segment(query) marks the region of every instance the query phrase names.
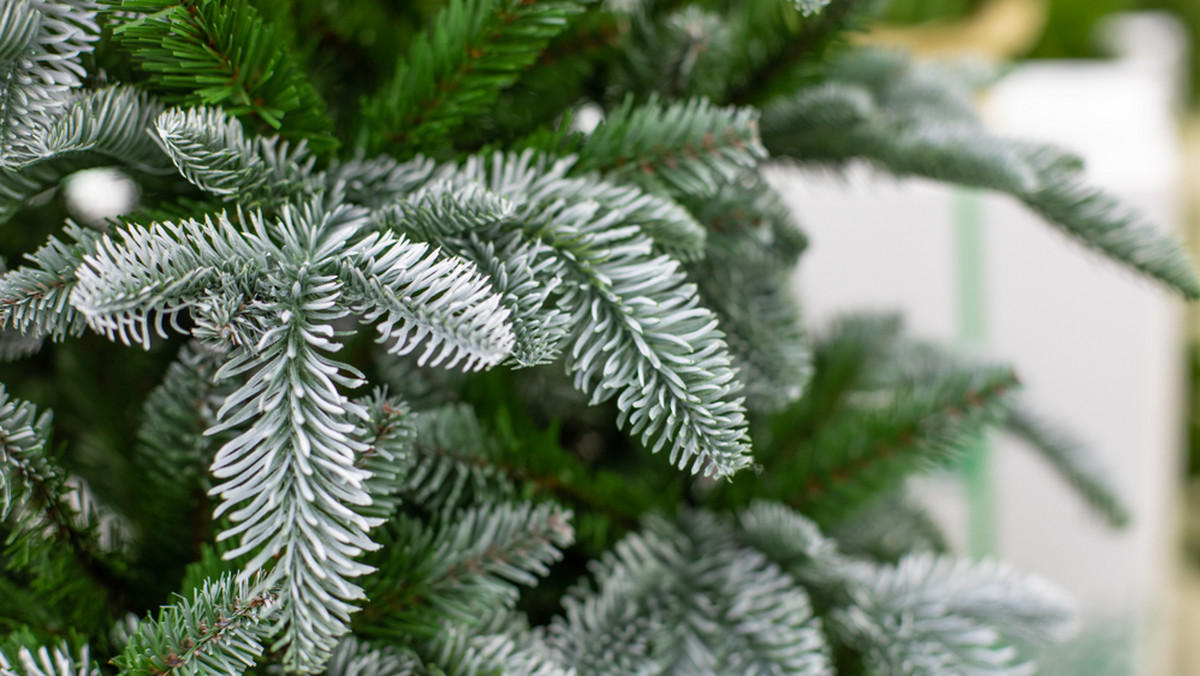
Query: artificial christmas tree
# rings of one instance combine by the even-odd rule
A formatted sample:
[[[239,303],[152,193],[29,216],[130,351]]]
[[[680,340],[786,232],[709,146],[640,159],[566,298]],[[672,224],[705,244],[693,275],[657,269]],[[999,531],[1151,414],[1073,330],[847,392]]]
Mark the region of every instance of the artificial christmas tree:
[[[844,0],[601,3],[584,0],[464,0],[410,4],[295,0],[10,0],[0,11],[0,61],[6,74],[0,113],[0,245],[12,269],[0,278],[4,394],[0,403],[0,505],[4,506],[0,670],[22,674],[290,672],[344,674],[1028,674],[1032,646],[1064,632],[1070,607],[1052,588],[993,563],[972,563],[947,553],[936,527],[903,494],[907,475],[952,463],[985,428],[1003,425],[1024,436],[1104,515],[1119,525],[1126,513],[1082,451],[1017,401],[1015,373],[906,338],[894,317],[852,317],[810,339],[788,294],[788,279],[807,242],[761,171],[773,159],[836,169],[851,162],[1011,193],[1078,241],[1194,299],[1200,286],[1177,244],[1080,179],[1079,161],[1064,150],[989,136],[971,110],[980,73],[914,64],[900,55],[848,47],[841,36],[871,17],[878,3]],[[75,171],[116,165],[141,187],[140,204],[118,220],[74,223],[56,191]]]

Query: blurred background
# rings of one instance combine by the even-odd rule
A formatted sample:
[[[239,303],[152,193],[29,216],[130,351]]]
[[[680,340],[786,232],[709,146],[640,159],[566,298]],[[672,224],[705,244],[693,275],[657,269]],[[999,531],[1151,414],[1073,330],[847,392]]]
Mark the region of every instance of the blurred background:
[[[1077,637],[1043,662],[1046,676],[1200,676],[1200,310],[1081,251],[1008,198],[916,181],[897,181],[865,172],[835,176],[780,170],[775,177],[813,241],[796,281],[811,326],[820,327],[849,310],[900,310],[912,332],[1014,363],[1036,408],[1072,429],[1100,457],[1133,512],[1132,526],[1115,532],[1091,514],[1029,454],[1012,451],[1016,441],[990,438],[970,476],[923,479],[919,492],[962,550],[999,558],[1052,580],[1077,598],[1082,616]],[[1008,74],[987,90],[979,103],[992,127],[1009,135],[1056,142],[1086,157],[1089,177],[1178,234],[1200,261],[1200,0],[895,0],[884,24],[862,36],[868,42],[905,48],[930,59],[1012,61]]]

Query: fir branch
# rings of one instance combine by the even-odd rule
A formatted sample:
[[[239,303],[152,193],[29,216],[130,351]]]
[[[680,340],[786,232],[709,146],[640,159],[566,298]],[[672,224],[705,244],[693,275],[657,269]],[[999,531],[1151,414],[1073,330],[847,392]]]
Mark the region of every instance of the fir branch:
[[[1109,194],[1084,183],[1076,172],[1062,171],[1055,152],[1038,150],[1030,161],[1039,172],[1041,180],[1037,188],[1019,196],[1031,208],[1077,241],[1134,270],[1155,279],[1176,290],[1189,300],[1200,299],[1200,280],[1191,261],[1178,242],[1169,234],[1135,210],[1126,206]]]
[[[7,518],[15,502],[19,504],[50,492],[43,487],[57,479],[57,472],[49,463],[45,455],[51,419],[48,414],[38,415],[36,407],[28,402],[9,397],[0,386],[0,466],[3,470],[0,474],[0,519]]]
[[[241,538],[238,546],[224,553],[227,559],[248,555],[243,577],[269,566],[260,585],[277,589],[280,607],[272,630],[284,633],[275,645],[289,669],[311,673],[319,668],[346,627],[362,589],[348,581],[371,570],[353,559],[376,546],[366,532],[380,522],[358,511],[372,503],[364,484],[370,473],[354,464],[366,447],[359,433],[367,412],[338,391],[362,384],[356,371],[331,357],[338,350],[333,325],[354,310],[372,319],[388,313],[379,330],[403,352],[427,343],[422,360],[478,368],[501,360],[511,339],[497,300],[467,265],[438,257],[437,252],[389,234],[358,238],[366,223],[366,210],[317,202],[284,209],[276,222],[252,213],[247,231],[238,231],[224,214],[212,221],[128,227],[119,246],[107,237],[79,274],[72,301],[94,327],[108,336],[148,345],[152,331],[164,336],[167,323],[179,330],[176,316],[186,311],[213,326],[205,332],[224,336],[221,326],[241,322],[227,345],[232,351],[216,378],[247,377],[225,400],[209,433],[236,432],[214,457],[212,473],[220,482],[209,491],[222,498],[214,516],[229,513],[232,525],[218,539]]]
[[[79,61],[82,54],[91,52],[99,32],[93,3],[89,0],[13,0],[0,9],[0,110],[0,170],[21,164],[39,155],[44,134],[67,103],[71,91],[80,87],[86,72]]]
[[[542,241],[561,260],[568,286],[561,306],[569,313],[573,325],[568,362],[577,389],[591,394],[593,403],[615,397],[620,414],[617,421],[656,451],[670,443],[670,462],[707,475],[725,476],[749,464],[745,417],[727,350],[712,313],[698,304],[695,288],[686,282],[679,266],[666,256],[654,257],[651,241],[625,220],[645,207],[642,192],[618,187],[593,179],[567,177],[572,161],[549,162],[528,152],[521,156],[496,155],[490,165],[473,159],[448,176],[455,185],[478,184],[517,205],[515,224],[526,237]]]
[[[275,25],[264,20],[248,0],[106,0],[115,21],[114,38],[127,49],[148,76],[146,84],[170,103],[222,106],[227,113],[246,120],[256,120],[255,131],[273,130],[286,138],[302,139],[319,152],[337,147],[322,99],[291,58],[286,38]]]
[[[988,135],[974,120],[966,124],[928,116],[916,111],[893,109],[896,104],[883,97],[891,92],[873,92],[860,84],[834,81],[802,91],[793,97],[772,104],[765,109],[762,126],[765,142],[774,154],[784,154],[805,163],[836,166],[852,158],[865,159],[893,174],[900,176],[917,176],[1019,194],[1036,187],[1038,178],[1026,157],[1028,144]]]
[[[172,109],[158,116],[154,126],[155,138],[183,176],[201,189],[244,206],[277,206],[287,199],[301,199],[314,193],[321,178],[313,175],[314,158],[309,155],[306,141],[302,140],[293,147],[277,137],[256,137],[247,140],[240,121],[215,108],[200,108],[186,110]]]
[[[224,400],[234,389],[230,384],[216,382],[216,374],[226,354],[196,341],[183,347],[157,387],[146,398],[134,448],[142,488],[139,495],[143,522],[141,537],[144,556],[156,570],[179,565],[198,556],[199,545],[212,537],[205,519],[209,507],[205,494],[208,487],[207,469],[220,443],[203,433],[217,422],[216,414]]]
[[[88,646],[81,647],[77,657],[72,656],[67,645],[64,643],[59,646],[50,648],[43,646],[33,650],[23,646],[13,651],[0,651],[0,672],[7,676],[102,676],[103,672],[91,657]],[[11,652],[11,657],[5,652]]]
[[[465,405],[449,405],[419,412],[416,419],[416,438],[411,461],[405,469],[401,493],[432,513],[450,512],[463,507],[480,504],[485,501],[510,499],[516,495],[516,483],[527,479],[518,468],[507,462],[501,446],[481,425],[473,409]]]
[[[801,90],[791,98],[765,108],[762,125],[764,143],[773,154],[789,156],[801,162],[839,165],[860,158],[898,176],[912,175],[1010,193],[1071,237],[1115,261],[1159,281],[1192,299],[1200,297],[1200,281],[1178,242],[1103,191],[1088,186],[1081,178],[1079,159],[1054,148],[989,135],[973,112],[969,96],[969,83],[958,83],[914,64],[902,55],[864,50],[831,66],[828,84]]]
[[[1027,674],[1029,668],[1012,645],[1014,641],[1041,643],[1060,637],[1069,629],[1071,610],[1060,592],[1039,579],[1021,576],[993,562],[976,562],[931,554],[914,554],[903,557],[896,566],[881,566],[844,557],[806,518],[782,505],[760,501],[739,515],[733,538],[766,556],[806,586],[826,612],[831,636],[856,652],[870,673],[949,673],[984,676]]]
[[[579,148],[574,172],[602,171],[619,180],[637,181],[640,175],[653,177],[673,195],[687,195],[694,198],[714,192],[721,184],[731,181],[766,157],[766,152],[758,138],[757,111],[750,108],[718,108],[703,99],[692,99],[685,103],[663,104],[656,99],[635,108],[633,98],[628,98],[621,107],[611,112]]]
[[[618,91],[641,97],[656,94],[679,99],[697,96],[720,98],[728,84],[731,66],[736,59],[729,23],[722,15],[695,5],[688,5],[666,15],[652,17],[645,11],[633,12],[627,20],[630,25],[619,46],[620,68],[614,75],[614,86]]]
[[[386,149],[405,155],[441,147],[469,116],[487,111],[501,90],[515,82],[520,72],[532,65],[549,41],[566,28],[570,17],[584,10],[582,0],[453,0],[434,18],[432,26],[414,40],[406,60],[399,65],[390,83],[363,103],[365,144],[377,151]]]
[[[408,481],[407,475],[401,476],[409,462],[409,457],[417,432],[413,414],[405,403],[398,399],[389,397],[385,389],[377,389],[368,397],[362,398],[357,403],[368,413],[362,441],[365,448],[358,456],[355,465],[369,472],[370,476],[364,483],[365,489],[372,499],[371,505],[360,510],[365,516],[386,519],[391,517],[399,507],[404,484]]]
[[[80,94],[72,98],[47,131],[39,160],[52,156],[58,157],[85,151],[98,154],[139,170],[161,173],[166,167],[162,154],[152,141],[147,132],[155,118],[162,112],[162,105],[150,96],[132,87],[117,85]]]
[[[1129,515],[1100,462],[1090,455],[1085,445],[1074,439],[1067,431],[1058,429],[1026,404],[1015,400],[1010,411],[1002,423],[1004,429],[1023,441],[1046,460],[1066,483],[1076,491],[1080,498],[1113,526],[1119,528],[1128,521]],[[972,362],[938,345],[922,341],[902,340],[893,345],[890,355],[875,377],[876,383],[885,387],[923,381],[957,369],[973,369]]]
[[[66,589],[79,589],[79,580],[64,580],[58,577],[81,572],[87,577],[86,590],[72,601],[83,607],[88,606],[96,590],[107,592],[109,603],[115,603],[123,588],[122,565],[101,547],[98,528],[101,517],[82,485],[70,483],[65,472],[55,464],[48,451],[51,417],[49,413],[38,414],[36,407],[28,402],[11,397],[0,386],[0,518],[9,519],[6,553],[8,569],[25,571],[33,577],[51,576],[37,583],[41,588],[55,583]]]
[[[256,591],[256,585],[227,576],[217,580],[210,580],[189,599],[182,598],[176,604],[162,607],[157,618],[148,617],[138,623],[122,653],[112,661],[123,674],[199,676],[212,673],[240,673],[253,666],[264,651],[263,642],[268,638],[275,597],[270,591]]]
[[[862,385],[864,380],[887,354],[900,331],[900,320],[894,316],[853,315],[837,319],[826,336],[819,336],[813,347],[813,374],[803,398],[784,414],[775,417],[772,434],[778,439],[790,439],[800,442],[814,434],[822,422],[828,420],[842,405],[849,394]],[[770,460],[770,449],[764,448],[759,450],[762,461]]]
[[[776,94],[794,89],[795,83],[811,76],[812,67],[820,63],[832,46],[836,45],[841,36],[859,28],[876,15],[886,3],[879,0],[831,0],[816,14],[798,22],[788,19],[783,8],[791,5],[790,9],[804,11],[804,4],[786,0],[772,0],[751,5],[740,22],[736,44],[745,48],[740,51],[750,57],[733,73],[742,73],[727,95],[728,101],[737,105],[761,104]]]
[[[239,232],[222,212],[215,220],[207,217],[203,223],[193,220],[176,223],[160,223],[148,228],[134,224],[119,233],[121,244],[117,244],[110,235],[104,235],[76,271],[76,282],[70,293],[71,305],[86,318],[90,328],[112,340],[119,339],[126,344],[138,343],[148,350],[153,330],[160,338],[167,338],[163,321],[177,322],[176,316],[196,303],[193,298],[209,288],[221,288],[221,274],[237,273],[250,263],[266,268],[267,262],[266,243],[254,234]]]
[[[716,313],[733,355],[739,379],[744,386],[750,410],[775,411],[794,403],[800,396],[812,372],[812,353],[800,321],[799,310],[789,291],[790,278],[751,265],[752,261],[710,250],[709,256],[691,271],[706,305]]]
[[[376,645],[361,641],[353,636],[346,636],[338,643],[326,668],[325,676],[392,676],[402,674],[409,675],[422,673],[418,669],[422,666],[418,657],[409,650],[389,645]]]
[[[437,166],[433,160],[419,156],[403,163],[388,156],[365,159],[360,155],[351,160],[334,162],[326,173],[328,186],[343,192],[348,202],[362,205],[374,211],[388,207],[409,196],[428,183]]]
[[[4,274],[0,279],[0,327],[11,329],[30,336],[46,336],[59,341],[67,335],[79,336],[86,327],[84,318],[67,302],[76,282],[75,273],[100,238],[100,233],[85,229],[73,223],[68,223],[63,232],[71,239],[66,242],[52,236],[47,243],[27,257],[30,264]]]
[[[418,365],[457,367],[469,371],[489,367],[502,361],[512,352],[515,341],[509,319],[509,311],[483,277],[479,276],[473,266],[455,257],[449,257],[428,245],[410,242],[389,232],[368,235],[354,255],[345,259],[338,273],[350,301],[366,323],[384,317],[378,325],[379,342],[389,342],[388,352],[400,355],[409,354],[423,344],[425,348],[418,357]]]
[[[214,513],[215,519],[228,512],[234,525],[218,535],[220,541],[240,536],[239,545],[224,554],[226,560],[253,553],[240,575],[243,580],[270,564],[257,589],[278,589],[278,609],[271,632],[282,634],[275,644],[287,669],[308,674],[318,671],[347,625],[362,590],[349,581],[373,570],[355,560],[361,553],[377,548],[366,533],[380,521],[360,515],[355,509],[372,504],[363,484],[370,474],[354,466],[354,457],[366,449],[355,433],[365,412],[338,392],[338,385],[354,388],[362,382],[346,373],[347,368],[327,356],[338,347],[327,338],[334,333],[328,324],[341,313],[335,308],[336,288],[332,278],[302,270],[292,285],[292,296],[277,299],[267,307],[277,317],[254,349],[240,348],[219,374],[219,378],[250,372],[245,384],[227,398],[218,416],[222,421],[208,433],[238,428],[239,434],[219,449],[213,461],[212,474],[219,481],[210,491],[222,500]]]
[[[1115,489],[1105,469],[1089,456],[1088,449],[1080,442],[1024,406],[1016,406],[1005,422],[1005,430],[1011,433],[1041,455],[1067,483],[1071,485],[1093,510],[1104,517],[1112,527],[1121,528],[1128,524],[1130,515],[1126,506]]]
[[[442,630],[432,640],[416,643],[413,651],[420,656],[430,676],[482,676],[486,674],[510,674],[524,676],[577,676],[575,672],[559,663],[555,655],[540,638],[529,630],[527,620],[519,613],[507,611],[493,613],[470,625],[445,623]]]
[[[989,562],[977,565],[965,560],[917,553],[904,558],[895,567],[850,567],[852,604],[829,615],[834,631],[861,653],[868,668],[883,673],[954,673],[966,676],[1014,676],[1029,672],[1029,665],[1009,642],[1014,640],[1043,643],[1066,634],[1072,611],[1060,592],[1037,578],[1019,576],[1006,567]]]
[[[566,613],[551,624],[550,643],[581,675],[680,672],[682,673],[823,674],[830,670],[828,648],[803,590],[759,553],[735,546],[729,531],[710,514],[686,513],[678,526],[659,521],[649,522],[646,532],[628,536],[592,570],[596,582],[576,587],[564,601]]]
[[[800,228],[791,209],[783,202],[781,197],[764,179],[750,175],[742,175],[737,181],[724,184],[714,195],[704,195],[699,198],[684,197],[681,201],[707,231],[706,257],[720,257],[727,260],[738,259],[748,268],[759,269],[769,275],[789,274],[808,245],[807,237]]]
[[[476,185],[457,188],[451,184],[436,183],[382,211],[376,218],[383,229],[399,229],[472,261],[484,272],[510,314],[515,340],[510,360],[517,366],[527,367],[554,360],[567,334],[568,317],[559,309],[548,307],[550,298],[557,294],[562,281],[562,264],[539,241],[528,242],[506,224],[515,217],[513,205]]]
[[[363,635],[401,637],[407,636],[432,637],[442,630],[441,620],[463,623],[475,622],[483,612],[499,608],[510,608],[516,600],[517,585],[532,585],[548,572],[548,566],[562,557],[560,550],[572,542],[575,534],[570,524],[571,513],[548,503],[535,506],[528,503],[515,505],[496,504],[445,514],[430,527],[403,515],[389,527],[390,545],[375,557],[380,573],[367,580],[369,603],[356,620],[356,633]]]
[[[55,116],[39,134],[37,142],[21,160],[0,168],[0,223],[8,221],[34,196],[59,184],[63,178],[73,173],[98,164],[115,162],[141,172],[161,173],[169,167],[161,152],[146,133],[150,123],[161,110],[161,106],[150,97],[131,88],[120,85],[71,96],[56,110]]]
[[[841,550],[847,554],[882,562],[894,563],[910,552],[929,552],[941,554],[949,551],[949,546],[941,527],[923,507],[901,494],[891,494],[875,500],[832,529],[830,534]]]
[[[0,361],[14,361],[28,357],[38,352],[44,344],[43,336],[31,333],[27,334],[13,329],[0,330]]]
[[[781,503],[757,500],[736,514],[735,538],[738,542],[760,552],[810,589],[815,597],[819,591],[822,601],[836,600],[843,603],[845,599],[832,593],[843,580],[846,561],[833,541],[827,538],[814,523],[805,516]]]
[[[780,483],[777,496],[823,521],[844,515],[865,502],[872,495],[896,488],[908,473],[955,458],[966,441],[980,434],[986,427],[1001,421],[1009,406],[1010,392],[1018,385],[1014,374],[1006,368],[943,374],[931,382],[887,392],[883,403],[869,407],[854,415],[829,421],[807,445],[782,459],[783,466],[772,468]]]

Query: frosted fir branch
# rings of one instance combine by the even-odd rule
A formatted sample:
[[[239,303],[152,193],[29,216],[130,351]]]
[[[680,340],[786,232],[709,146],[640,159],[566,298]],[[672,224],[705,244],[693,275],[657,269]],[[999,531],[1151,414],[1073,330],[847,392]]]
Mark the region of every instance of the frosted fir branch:
[[[729,355],[712,312],[699,306],[695,287],[687,283],[677,263],[665,256],[654,257],[652,241],[626,219],[643,208],[643,192],[593,179],[567,177],[573,161],[552,162],[528,152],[520,156],[496,154],[489,163],[473,158],[460,168],[449,167],[442,176],[457,184],[478,184],[517,205],[516,225],[525,237],[543,242],[562,262],[567,285],[561,307],[571,315],[572,329],[567,360],[577,388],[591,395],[594,403],[616,398],[620,423],[656,451],[668,446],[671,463],[708,475],[726,476],[749,464],[745,416]]]
[[[70,92],[80,87],[86,74],[80,59],[82,54],[91,52],[99,34],[94,3],[87,0],[13,0],[0,10],[0,77],[5,83],[3,103],[0,107],[0,169],[22,164],[40,155],[43,136],[68,101]]]
[[[70,304],[69,299],[76,284],[76,272],[88,255],[92,253],[101,237],[100,233],[69,222],[64,229],[65,238],[51,236],[47,243],[27,257],[29,265],[7,272],[0,279],[0,328],[11,329],[30,336],[45,336],[55,340],[82,334],[86,326],[85,317]]]
[[[78,656],[73,656],[65,643],[55,647],[43,646],[33,649],[24,646],[15,650],[11,656],[0,650],[0,672],[8,676],[101,676],[103,673],[91,656],[89,647],[85,645],[79,649]]]
[[[470,676],[495,673],[528,676],[579,676],[576,671],[560,663],[557,657],[539,636],[529,631],[528,622],[522,614],[511,611],[494,612],[471,625],[444,623],[443,628],[434,638],[416,645],[414,649],[431,672]]]
[[[340,275],[350,301],[367,323],[383,318],[378,327],[381,342],[389,342],[388,351],[400,355],[409,354],[422,344],[424,349],[418,357],[418,365],[457,367],[467,371],[490,367],[500,362],[511,353],[515,340],[508,318],[509,312],[491,286],[469,263],[422,243],[414,243],[389,231],[369,235],[341,266]]]
[[[213,459],[214,494],[221,499],[214,516],[227,515],[233,525],[218,536],[239,541],[223,555],[228,559],[246,556],[242,576],[265,570],[261,585],[277,590],[279,608],[272,630],[282,636],[274,643],[288,669],[309,673],[317,671],[347,627],[363,590],[351,580],[372,570],[354,559],[377,546],[367,533],[382,520],[365,515],[372,502],[365,485],[371,472],[355,464],[367,447],[361,434],[367,411],[340,392],[363,384],[359,373],[335,358],[334,324],[356,311],[370,321],[382,317],[379,331],[405,353],[424,343],[423,361],[476,369],[505,359],[512,340],[499,300],[469,264],[442,256],[436,249],[384,232],[363,236],[368,214],[365,209],[316,201],[282,209],[277,220],[250,213],[245,229],[237,229],[224,213],[213,220],[128,227],[119,244],[107,237],[79,274],[72,300],[94,327],[112,337],[148,345],[151,336],[179,326],[174,317],[185,311],[201,317],[200,326],[217,323],[209,311],[235,307],[250,328],[235,342],[216,379],[241,378],[240,388],[227,396],[207,434],[232,433]]]
[[[223,213],[214,220],[157,223],[151,226],[132,225],[119,233],[120,243],[107,234],[97,244],[95,252],[88,255],[76,273],[76,283],[70,294],[71,305],[83,314],[92,330],[127,344],[139,344],[148,349],[153,334],[166,339],[165,322],[177,322],[176,315],[188,309],[207,288],[222,288],[221,280],[236,272],[238,263],[264,269],[268,267],[265,242],[255,234],[240,232]]]
[[[292,298],[283,297],[268,307],[282,320],[270,327],[255,349],[240,348],[218,374],[219,379],[247,373],[246,383],[228,397],[218,414],[221,421],[209,434],[235,428],[239,433],[216,452],[211,471],[217,482],[210,492],[221,499],[213,518],[227,513],[233,525],[218,536],[219,541],[239,537],[238,544],[223,555],[227,560],[250,554],[241,574],[243,580],[266,567],[258,588],[278,590],[278,610],[273,619],[272,633],[281,635],[272,648],[282,651],[281,659],[287,669],[309,674],[318,670],[348,626],[349,617],[364,594],[351,580],[373,570],[354,559],[377,546],[366,533],[379,522],[356,511],[372,503],[363,485],[370,473],[354,466],[355,456],[365,450],[356,433],[366,413],[338,391],[337,386],[353,388],[362,383],[327,355],[335,349],[329,322],[340,313],[331,307],[332,278],[307,274],[295,281]]]
[[[1006,567],[988,561],[977,565],[965,560],[918,553],[904,558],[894,567],[850,566],[852,603],[831,613],[830,619],[836,633],[862,654],[867,666],[887,674],[915,669],[923,673],[951,672],[972,676],[1014,676],[1034,673],[1035,667],[1010,644],[1014,640],[1043,643],[1063,638],[1069,630],[1072,609],[1060,592],[1037,578],[1018,575]]]
[[[334,651],[326,668],[325,676],[388,676],[420,674],[419,668],[423,666],[417,656],[408,649],[387,645],[376,645],[362,641],[353,636],[346,636],[341,639]]]
[[[599,674],[657,673],[677,670],[684,673],[792,673],[816,676],[830,673],[830,659],[827,645],[803,589],[761,554],[737,546],[728,528],[709,513],[687,513],[677,526],[653,519],[641,533],[628,536],[592,570],[596,582],[575,587],[564,602],[566,614],[551,625],[550,643],[565,663],[576,667],[581,675]]]
[[[859,158],[896,175],[913,175],[1010,193],[1066,234],[1111,259],[1174,288],[1188,298],[1200,297],[1200,281],[1179,244],[1140,214],[1082,180],[1079,158],[1060,149],[996,136],[986,130],[975,113],[969,86],[911,62],[906,55],[863,49],[831,64],[827,83],[807,88],[766,107],[763,117],[763,140],[772,153],[806,163],[840,165]]]
[[[157,173],[170,170],[167,161],[149,133],[152,124],[162,111],[162,104],[149,95],[129,86],[115,85],[102,89],[79,94],[73,97],[47,131],[40,160],[85,152],[95,153],[140,170]]]
[[[14,505],[37,499],[37,495],[50,493],[49,485],[60,480],[59,473],[46,456],[46,447],[50,430],[51,418],[49,413],[39,414],[35,406],[28,402],[10,397],[0,385],[0,469],[0,519],[7,518]]]
[[[949,551],[949,546],[942,528],[925,508],[901,493],[884,496],[872,502],[832,528],[830,534],[841,550],[849,554],[877,561],[895,562],[907,553],[924,551],[942,553]]]
[[[314,193],[324,178],[314,171],[315,157],[310,155],[303,140],[293,146],[277,137],[256,136],[248,139],[240,122],[220,109],[203,107],[184,110],[177,108],[169,110],[158,116],[154,126],[154,138],[186,179],[206,191],[246,206],[276,206],[285,200],[301,198]]]
[[[436,181],[375,215],[380,228],[398,230],[432,243],[472,262],[484,273],[510,314],[515,340],[510,361],[522,368],[554,360],[567,336],[568,315],[550,303],[561,291],[563,264],[539,241],[528,241],[508,223],[515,218],[515,206],[478,185],[459,185]]]
[[[403,163],[387,155],[367,159],[361,154],[352,159],[334,162],[325,174],[327,187],[340,189],[348,202],[363,205],[374,211],[382,209],[410,196],[428,183],[438,165],[433,160],[419,156]]]

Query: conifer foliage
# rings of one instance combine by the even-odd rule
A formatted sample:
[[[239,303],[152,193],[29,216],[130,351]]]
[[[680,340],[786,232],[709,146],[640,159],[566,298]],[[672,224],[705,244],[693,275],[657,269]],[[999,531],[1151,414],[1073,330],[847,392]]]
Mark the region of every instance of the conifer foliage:
[[[0,354],[7,359],[0,396],[0,672],[7,675],[292,673],[345,675],[836,674],[988,675],[1029,673],[1033,645],[1064,634],[1071,605],[1049,586],[994,563],[974,563],[949,553],[935,525],[903,494],[906,476],[951,464],[988,428],[1005,427],[1023,437],[1103,516],[1119,526],[1129,515],[1084,447],[1019,402],[1019,381],[1009,366],[976,362],[907,338],[897,317],[850,317],[812,336],[803,327],[788,281],[808,242],[762,171],[773,161],[837,169],[852,163],[1011,193],[1083,244],[1194,299],[1200,284],[1176,242],[1082,180],[1078,161],[1061,150],[989,135],[970,110],[971,80],[842,40],[877,8],[873,1],[460,0],[408,3],[309,0],[9,0],[0,12],[0,246],[8,264],[0,280]],[[115,166],[141,187],[139,204],[117,219],[75,222],[59,190],[77,171]],[[598,125],[575,123],[599,109]]]

